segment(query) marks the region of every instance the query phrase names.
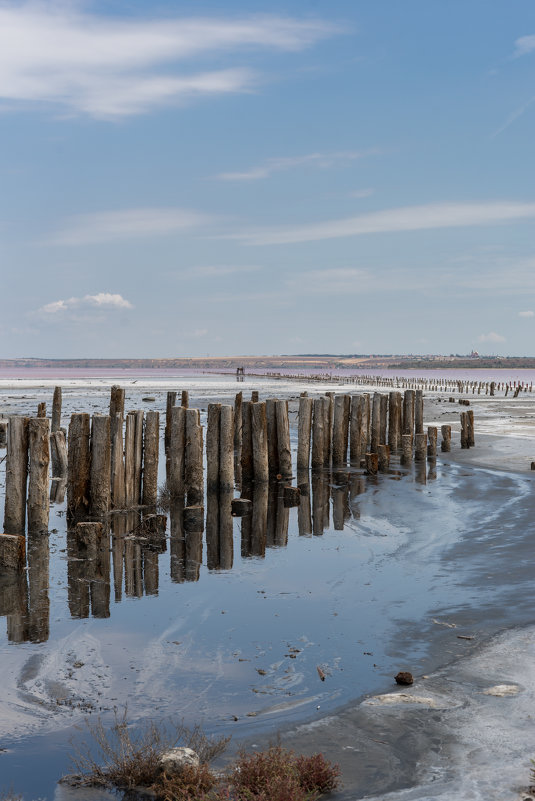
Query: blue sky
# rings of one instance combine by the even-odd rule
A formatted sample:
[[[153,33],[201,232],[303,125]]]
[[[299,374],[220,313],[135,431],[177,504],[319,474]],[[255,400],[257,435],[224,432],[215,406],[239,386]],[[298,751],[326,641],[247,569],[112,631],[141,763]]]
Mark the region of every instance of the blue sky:
[[[312,2],[57,2],[0,2],[0,354],[5,357],[145,357],[296,353],[462,353],[533,354],[535,319],[535,192],[533,151],[535,110],[535,6],[531,0],[508,3],[473,0],[327,0]]]

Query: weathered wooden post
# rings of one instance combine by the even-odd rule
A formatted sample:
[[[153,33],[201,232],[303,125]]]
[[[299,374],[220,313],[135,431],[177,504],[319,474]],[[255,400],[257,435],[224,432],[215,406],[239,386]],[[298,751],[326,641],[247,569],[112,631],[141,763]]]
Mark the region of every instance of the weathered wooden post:
[[[467,430],[468,447],[473,447],[475,444],[474,421],[474,414],[473,410],[469,410],[466,414],[467,414],[467,420],[468,432]]]
[[[373,394],[372,413],[370,450],[373,453],[377,453],[377,448],[380,443],[381,415],[381,395],[377,392]]]
[[[300,490],[300,501],[298,509],[298,524],[299,536],[306,536],[312,534],[312,520],[310,496],[310,485],[308,469],[308,464],[307,468],[297,474],[297,483]]]
[[[267,437],[268,445],[268,462],[270,475],[275,476],[280,473],[279,462],[278,431],[277,428],[277,415],[276,408],[279,401],[276,399],[265,399],[266,409]]]
[[[140,506],[142,498],[142,483],[143,461],[143,442],[144,420],[144,410],[139,410],[134,412],[135,418],[134,449],[134,503]]]
[[[360,465],[361,453],[361,433],[362,423],[363,405],[361,396],[353,396],[351,406],[349,447],[350,457],[350,463]]]
[[[415,427],[415,434],[419,434],[424,433],[424,412],[423,391],[420,389],[415,390],[414,411],[415,421],[414,419]]]
[[[0,568],[4,577],[7,571],[12,572],[16,571],[20,572],[24,570],[26,559],[26,540],[24,536],[4,533],[0,533]]]
[[[240,465],[241,457],[242,433],[242,410],[243,394],[242,392],[238,392],[235,397],[234,410],[234,447],[236,458],[236,466]]]
[[[220,492],[231,492],[234,488],[234,411],[231,405],[222,405],[220,415],[220,442],[219,465],[219,482]]]
[[[254,403],[258,403],[259,401],[259,393],[257,390],[253,390],[251,393],[251,402]]]
[[[369,452],[365,454],[366,468],[366,475],[376,475],[378,471],[378,454]]]
[[[468,449],[469,447],[468,416],[466,412],[462,412],[460,415],[461,429],[461,449]]]
[[[345,399],[345,395],[337,395],[334,399],[333,428],[332,437],[332,463],[333,467],[339,467],[345,464],[346,460],[346,453],[344,453],[344,427]]]
[[[46,418],[46,402],[41,402],[38,404],[37,413],[37,418]]]
[[[28,497],[28,533],[40,533],[48,531],[49,511],[49,441],[50,423],[47,418],[31,418],[28,424],[29,468]]]
[[[143,485],[142,504],[148,506],[155,506],[157,502],[158,484],[159,444],[159,411],[148,411],[146,415],[143,448],[144,457],[143,472]]]
[[[134,412],[129,412],[126,416],[125,439],[124,449],[125,457],[125,504],[128,509],[136,504],[135,497],[135,433],[136,421]]]
[[[297,458],[297,471],[308,470],[310,462],[312,419],[313,399],[302,395],[299,400],[298,435]]]
[[[177,391],[167,391],[166,408],[166,413],[165,436],[165,448],[166,454],[168,449],[170,440],[171,424],[172,410],[176,404]]]
[[[325,416],[324,411],[324,398],[320,397],[313,400],[313,408],[314,412],[313,417],[311,468],[316,469],[323,467],[324,461],[324,452],[325,448],[324,435]]]
[[[388,396],[385,394],[381,394],[380,399],[380,415],[379,438],[379,444],[387,444],[387,431],[388,409]]]
[[[70,519],[76,519],[88,514],[89,509],[90,487],[90,416],[86,413],[80,413],[71,415],[68,436],[68,469],[67,492],[67,514]]]
[[[427,434],[420,432],[415,434],[415,453],[414,457],[416,462],[424,461],[426,460],[427,448]]]
[[[212,493],[217,492],[219,485],[219,462],[220,440],[220,426],[221,404],[217,403],[209,403],[207,414],[206,445],[206,468],[207,492]],[[208,503],[207,508],[210,512],[214,504]],[[210,527],[207,519],[207,532]]]
[[[52,478],[66,478],[68,467],[67,446],[64,432],[61,430],[57,430],[50,435],[50,445],[52,468]]]
[[[381,443],[378,447],[378,467],[379,471],[384,472],[388,472],[390,465],[390,451],[389,446]]]
[[[242,438],[241,461],[242,482],[246,484],[252,481],[254,476],[253,453],[252,426],[252,401],[243,401],[242,406]]]
[[[263,483],[269,481],[268,443],[267,438],[267,426],[266,407],[265,402],[253,402],[251,408],[252,436],[253,473],[255,483]]]
[[[412,446],[413,438],[412,434],[402,434],[401,441],[402,439],[402,445],[401,464],[410,464],[412,461]]]
[[[111,503],[114,508],[123,508],[125,505],[125,466],[123,448],[123,430],[124,420],[125,390],[115,384],[111,387],[110,398],[110,427],[111,449]]]
[[[277,432],[277,441],[279,472],[283,478],[290,478],[292,475],[292,462],[288,410],[288,405],[286,401],[278,399],[275,403],[275,408]]]
[[[61,426],[62,397],[62,390],[60,386],[56,386],[54,390],[53,397],[52,410],[51,429],[51,433],[53,433],[60,430]]]
[[[110,416],[98,415],[93,415],[92,422],[90,449],[91,453],[90,472],[90,503],[89,510],[92,517],[100,517],[104,515],[109,511],[110,505],[111,475],[111,453],[110,430]]]
[[[186,409],[186,431],[185,464],[184,472],[185,478],[185,485],[187,501],[187,506],[201,505],[203,498],[203,437],[202,428],[199,421],[199,413],[197,409]]]
[[[169,441],[167,461],[167,484],[171,500],[174,502],[184,498],[185,490],[184,472],[185,462],[186,420],[186,410],[182,407],[173,406],[171,409],[169,422],[170,424]]]
[[[434,426],[429,426],[427,430],[428,443],[427,448],[427,454],[428,460],[432,461],[436,460],[437,452],[437,448],[438,428]]]
[[[403,426],[402,430],[403,434],[407,434],[414,435],[415,421],[415,391],[411,389],[407,389],[404,393],[403,404]]]
[[[324,409],[324,414],[325,418],[324,423],[324,466],[330,467],[332,456],[332,446],[334,417],[334,409],[335,397],[334,392],[325,392]]]
[[[0,422],[0,448],[5,448],[7,444],[7,437],[8,421],[1,419]]]
[[[181,395],[181,406],[188,410],[189,407],[189,392],[186,390],[182,390]]]
[[[441,452],[450,452],[451,448],[451,425],[442,425],[441,428],[442,441],[441,444]]]
[[[400,392],[394,391],[389,393],[388,400],[389,398],[388,444],[391,451],[398,451],[401,446],[401,428],[402,406],[402,397]]]

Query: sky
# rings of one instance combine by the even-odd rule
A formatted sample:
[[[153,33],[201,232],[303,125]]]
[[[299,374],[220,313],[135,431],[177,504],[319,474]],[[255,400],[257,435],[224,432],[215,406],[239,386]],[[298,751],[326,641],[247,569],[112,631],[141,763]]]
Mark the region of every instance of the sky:
[[[535,3],[531,0],[350,0],[160,1],[127,0],[0,2],[0,356],[142,358],[300,353],[449,354],[535,355]]]

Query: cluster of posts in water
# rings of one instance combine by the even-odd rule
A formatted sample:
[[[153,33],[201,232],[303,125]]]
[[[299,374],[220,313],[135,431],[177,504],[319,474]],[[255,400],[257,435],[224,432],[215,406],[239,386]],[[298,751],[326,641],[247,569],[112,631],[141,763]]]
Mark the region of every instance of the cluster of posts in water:
[[[304,383],[324,382],[344,385],[371,386],[394,389],[412,389],[438,393],[442,392],[449,393],[496,396],[499,391],[506,398],[510,392],[512,397],[516,398],[522,393],[532,392],[532,382],[510,381],[479,381],[431,377],[432,378],[400,376],[390,377],[363,374],[355,375],[333,374],[327,373],[301,374],[274,372],[269,371],[264,373],[248,373],[248,376],[284,380],[294,380]]]
[[[125,413],[125,390],[115,386],[111,390],[109,415],[72,413],[67,431],[61,427],[62,388],[55,388],[50,421],[46,416],[46,404],[40,404],[35,418],[12,416],[0,430],[7,440],[4,531],[0,538],[0,565],[5,579],[0,588],[0,614],[9,614],[8,633],[14,641],[47,637],[48,605],[35,602],[45,594],[48,581],[48,537],[50,501],[61,504],[67,494],[67,535],[69,606],[72,616],[109,616],[111,551],[115,600],[120,600],[124,575],[125,593],[135,595],[158,592],[158,555],[166,550],[167,517],[156,508],[165,505],[170,517],[171,578],[175,581],[197,580],[202,559],[203,534],[205,530],[208,569],[231,569],[233,561],[233,517],[240,516],[242,556],[263,556],[267,547],[287,544],[289,509],[297,505],[299,535],[321,534],[329,524],[329,506],[332,490],[334,528],[342,528],[349,513],[349,496],[361,493],[367,480],[380,472],[389,472],[391,454],[399,455],[401,464],[420,463],[419,480],[426,480],[425,462],[436,462],[438,427],[424,427],[423,390],[412,390],[308,397],[304,392],[299,399],[296,462],[292,458],[288,401],[276,399],[260,400],[256,391],[248,401],[238,392],[233,405],[208,403],[205,428],[201,425],[200,410],[189,407],[188,393],[168,393],[164,432],[166,486],[159,488],[160,412],[138,410]],[[474,423],[472,410],[461,413],[461,448],[474,445]],[[441,426],[441,451],[451,448],[451,426]],[[336,488],[331,488],[331,470]]]

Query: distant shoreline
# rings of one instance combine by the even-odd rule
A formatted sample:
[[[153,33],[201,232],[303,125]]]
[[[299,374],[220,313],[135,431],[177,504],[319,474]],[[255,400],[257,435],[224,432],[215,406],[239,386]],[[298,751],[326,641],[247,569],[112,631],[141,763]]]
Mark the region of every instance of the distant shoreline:
[[[225,370],[241,367],[251,370],[276,370],[293,371],[303,369],[311,369],[328,371],[344,369],[361,371],[381,369],[397,370],[478,369],[535,369],[535,357],[453,357],[445,358],[435,357],[389,356],[314,355],[251,356],[197,357],[185,357],[149,359],[103,358],[51,359],[26,357],[13,359],[0,359],[0,369],[81,369],[175,369],[179,368]]]

